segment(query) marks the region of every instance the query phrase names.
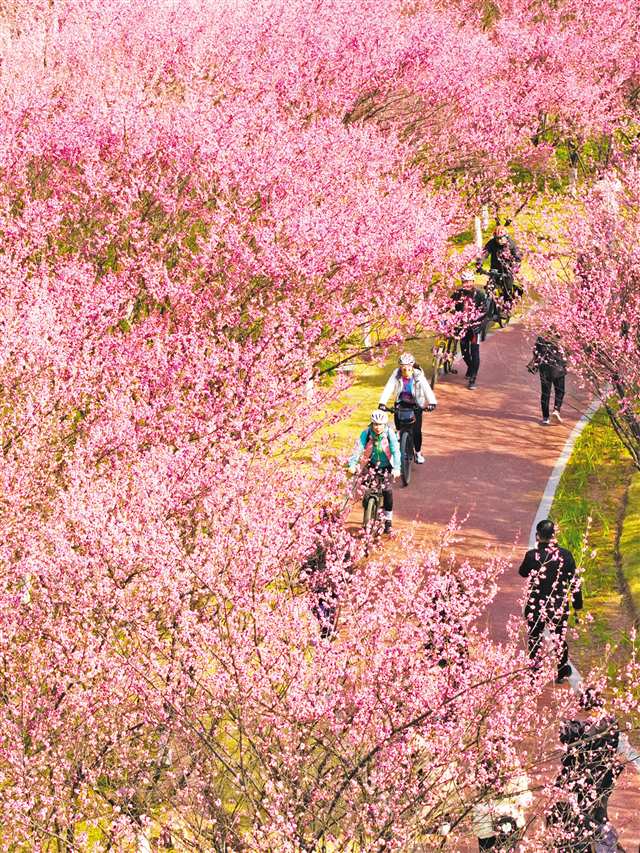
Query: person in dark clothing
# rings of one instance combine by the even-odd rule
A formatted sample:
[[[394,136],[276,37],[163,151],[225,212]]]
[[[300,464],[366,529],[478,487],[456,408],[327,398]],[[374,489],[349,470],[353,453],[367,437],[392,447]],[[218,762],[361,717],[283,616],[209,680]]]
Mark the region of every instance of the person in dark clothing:
[[[569,801],[559,801],[551,806],[546,813],[546,824],[549,830],[549,841],[554,844],[551,850],[555,853],[593,853],[593,843],[598,834],[599,827],[593,820],[586,818],[581,814],[577,805]]]
[[[617,755],[620,737],[620,727],[615,718],[605,713],[603,698],[594,688],[586,688],[580,696],[580,706],[587,714],[585,719],[565,721],[560,732],[560,741],[566,746],[562,759],[562,769],[556,781],[556,787],[563,789],[576,801],[583,816],[604,827],[608,821],[608,802],[622,767]]]
[[[550,422],[549,407],[552,386],[554,390],[554,408],[551,415],[557,423],[562,423],[562,418],[560,412],[565,393],[566,361],[566,356],[558,340],[551,332],[544,336],[539,335],[536,340],[533,352],[533,356],[526,368],[532,373],[539,371],[541,386],[541,403],[542,417],[541,424],[547,426]]]
[[[301,566],[300,579],[312,594],[312,602],[311,611],[319,623],[321,639],[329,639],[335,634],[338,619],[339,601],[338,590],[335,578],[335,566],[341,563],[345,572],[350,572],[352,568],[352,551],[350,537],[345,531],[340,521],[341,512],[325,508],[321,512],[320,519],[316,526],[316,540],[314,549]]]
[[[463,314],[464,320],[460,325],[460,330],[464,329],[461,339],[461,355],[467,367],[466,376],[469,390],[475,389],[480,363],[480,343],[483,328],[487,321],[488,302],[487,295],[481,288],[475,287],[473,271],[465,270],[461,275],[462,286],[452,293],[456,312]]]
[[[527,551],[519,570],[519,575],[529,580],[528,598],[525,607],[525,617],[527,621],[529,654],[535,670],[539,660],[543,634],[546,628],[557,640],[559,651],[556,682],[560,683],[572,673],[568,660],[568,649],[566,637],[570,597],[575,611],[582,609],[582,595],[574,558],[569,551],[558,546],[554,539],[555,525],[549,518],[539,522],[536,528],[537,547]]]
[[[493,236],[485,245],[477,261],[477,268],[479,272],[483,271],[483,263],[486,258],[490,257],[490,268],[488,290],[490,296],[495,300],[496,296],[501,297],[507,317],[509,317],[514,300],[522,296],[523,288],[515,283],[515,276],[519,270],[522,258],[520,252],[513,239],[509,237],[502,226],[497,225]],[[496,305],[495,310],[495,318],[502,326],[502,315]]]

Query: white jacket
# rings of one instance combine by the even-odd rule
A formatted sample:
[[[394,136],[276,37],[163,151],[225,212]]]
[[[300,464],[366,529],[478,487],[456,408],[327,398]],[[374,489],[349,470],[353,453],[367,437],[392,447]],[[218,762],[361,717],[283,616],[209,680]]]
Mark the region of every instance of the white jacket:
[[[413,388],[413,392],[417,405],[424,408],[428,405],[436,405],[437,402],[436,397],[423,371],[419,368],[414,368],[413,373],[414,384]],[[393,371],[382,392],[379,403],[386,405],[391,396],[395,400],[403,389],[400,367]]]

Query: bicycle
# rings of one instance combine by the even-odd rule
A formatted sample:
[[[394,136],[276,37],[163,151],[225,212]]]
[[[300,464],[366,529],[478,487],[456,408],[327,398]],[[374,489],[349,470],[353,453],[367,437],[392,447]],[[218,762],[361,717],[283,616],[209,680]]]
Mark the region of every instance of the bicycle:
[[[435,338],[432,351],[433,357],[433,366],[430,384],[433,390],[435,386],[441,370],[445,374],[457,372],[453,366],[457,351],[458,343],[458,338],[444,335],[440,335]]]
[[[479,268],[476,272],[489,278],[486,290],[490,300],[490,305],[487,315],[488,319],[482,329],[481,340],[485,340],[487,324],[492,321],[497,322],[500,328],[508,324],[511,318],[511,310],[515,298],[522,295],[522,288],[515,284],[512,274],[493,268],[488,271]]]
[[[401,462],[401,478],[404,486],[409,486],[411,475],[411,469],[414,458],[413,428],[416,421],[416,412],[420,407],[410,403],[404,403],[401,400],[392,407],[384,407],[386,411],[393,413],[397,420],[399,437]]]
[[[362,481],[365,487],[365,492],[362,499],[363,509],[363,528],[375,534],[378,532],[380,525],[380,511],[383,501],[383,491],[389,480],[389,472],[384,470],[373,468],[368,468],[363,476]]]

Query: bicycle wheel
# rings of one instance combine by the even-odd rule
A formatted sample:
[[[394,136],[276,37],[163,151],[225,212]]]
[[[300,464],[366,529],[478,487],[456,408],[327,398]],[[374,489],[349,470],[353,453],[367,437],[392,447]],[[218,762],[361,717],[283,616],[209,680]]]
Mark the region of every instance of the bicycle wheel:
[[[378,500],[375,495],[369,495],[365,503],[363,522],[363,527],[366,529],[372,529],[375,525],[378,514]]]
[[[457,340],[454,338],[448,338],[446,346],[443,367],[444,373],[447,374],[454,372],[454,362],[457,350]]]
[[[411,468],[413,460],[413,441],[411,436],[408,431],[403,431],[400,442],[401,466],[401,475],[402,481],[405,486],[409,486],[411,475]]]
[[[441,353],[440,351],[434,352],[434,356],[430,381],[431,388],[434,389],[438,378],[441,365],[442,357]]]

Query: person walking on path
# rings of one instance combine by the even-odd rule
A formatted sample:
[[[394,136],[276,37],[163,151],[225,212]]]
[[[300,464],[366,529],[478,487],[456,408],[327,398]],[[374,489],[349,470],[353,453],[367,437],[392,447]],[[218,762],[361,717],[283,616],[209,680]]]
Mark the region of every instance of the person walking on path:
[[[465,319],[462,327],[464,331],[461,338],[461,351],[462,357],[467,367],[466,376],[468,380],[468,388],[473,391],[476,387],[476,382],[480,364],[480,342],[484,326],[487,321],[487,314],[489,301],[484,290],[475,286],[473,272],[469,270],[464,270],[461,276],[462,286],[452,294],[457,312],[462,313]]]
[[[562,423],[562,418],[560,412],[565,393],[566,356],[557,338],[551,332],[544,336],[539,335],[536,340],[533,352],[533,356],[526,368],[532,373],[539,372],[541,387],[541,404],[542,416],[541,425],[550,425],[549,406],[552,386],[554,390],[554,406],[551,416],[558,423]]]
[[[582,609],[582,595],[574,558],[569,550],[559,547],[555,539],[555,525],[550,519],[545,519],[536,524],[536,548],[527,551],[519,569],[520,576],[528,579],[528,595],[525,609],[528,631],[528,649],[534,670],[539,666],[543,634],[546,628],[556,641],[558,657],[556,683],[561,683],[573,673],[568,660],[568,648],[566,637],[570,597],[575,611]]]
[[[566,748],[562,758],[562,768],[555,784],[578,804],[582,815],[592,820],[604,831],[608,825],[608,803],[617,779],[623,768],[618,756],[620,728],[616,719],[605,711],[603,698],[597,690],[590,687],[581,692],[579,703],[583,716],[579,719],[565,720],[560,733],[560,740]]]
[[[416,462],[421,465],[425,460],[421,453],[422,439],[422,410],[432,411],[436,408],[437,399],[422,369],[416,364],[414,356],[407,352],[400,355],[399,366],[390,376],[382,392],[379,402],[379,408],[384,409],[388,401],[392,397],[399,402],[415,406],[415,420],[413,428],[413,442]],[[400,428],[397,413],[394,417],[396,431]]]

